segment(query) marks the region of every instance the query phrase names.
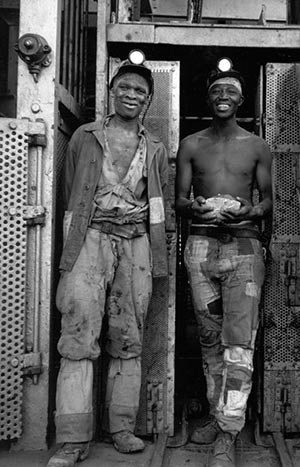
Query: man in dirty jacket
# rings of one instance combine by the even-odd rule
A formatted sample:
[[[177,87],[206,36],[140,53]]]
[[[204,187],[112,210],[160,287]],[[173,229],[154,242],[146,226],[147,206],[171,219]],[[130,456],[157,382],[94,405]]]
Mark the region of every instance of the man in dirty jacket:
[[[62,316],[62,326],[58,349],[62,358],[57,384],[55,421],[57,442],[63,445],[49,460],[48,467],[71,467],[88,456],[89,443],[93,435],[93,363],[100,355],[99,339],[104,315],[107,315],[106,349],[110,357],[108,372],[106,403],[110,431],[115,448],[122,453],[141,451],[144,447],[143,441],[134,435],[141,383],[141,358],[144,324],[152,290],[152,277],[167,276],[167,261],[165,235],[164,193],[167,186],[167,153],[163,144],[146,130],[140,121],[140,116],[147,110],[153,91],[153,79],[151,71],[135,51],[138,60],[129,59],[122,63],[112,79],[110,89],[114,111],[103,120],[83,125],[76,130],[69,143],[65,163],[65,187],[66,209],[64,221],[64,246],[60,264],[61,276],[57,292],[57,306]]]

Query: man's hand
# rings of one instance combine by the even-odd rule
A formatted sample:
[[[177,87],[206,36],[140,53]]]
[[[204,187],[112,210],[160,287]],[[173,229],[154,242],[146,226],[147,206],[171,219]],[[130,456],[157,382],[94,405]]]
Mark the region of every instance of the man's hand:
[[[249,220],[253,219],[255,215],[255,209],[251,203],[247,200],[243,198],[239,197],[236,197],[236,200],[240,202],[241,204],[240,208],[238,210],[229,208],[222,209],[220,213],[222,217],[224,223],[238,223],[242,221]]]
[[[203,196],[199,196],[197,197],[196,197],[192,204],[191,208],[193,212],[193,216],[197,217],[198,219],[204,223],[209,224],[215,224],[220,222],[216,213],[214,213],[214,208],[206,204],[206,200]]]

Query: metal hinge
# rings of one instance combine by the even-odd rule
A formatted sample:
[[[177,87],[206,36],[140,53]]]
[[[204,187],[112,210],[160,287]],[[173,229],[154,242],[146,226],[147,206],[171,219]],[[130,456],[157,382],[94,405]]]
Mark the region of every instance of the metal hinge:
[[[27,221],[27,225],[35,225],[39,224],[40,225],[44,225],[45,223],[45,217],[46,213],[45,211],[45,207],[40,205],[26,205],[23,211],[23,219]]]
[[[23,355],[23,364],[22,366],[24,375],[28,376],[37,375],[41,374],[42,370],[42,357],[40,352],[31,352]]]

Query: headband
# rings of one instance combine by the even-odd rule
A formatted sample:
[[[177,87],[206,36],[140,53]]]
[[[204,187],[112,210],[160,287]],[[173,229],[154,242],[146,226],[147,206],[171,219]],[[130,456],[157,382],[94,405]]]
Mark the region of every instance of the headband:
[[[231,77],[221,77],[216,80],[209,86],[208,91],[209,92],[213,85],[214,86],[216,84],[226,84],[234,86],[240,93],[242,96],[242,86],[239,80],[235,78]]]

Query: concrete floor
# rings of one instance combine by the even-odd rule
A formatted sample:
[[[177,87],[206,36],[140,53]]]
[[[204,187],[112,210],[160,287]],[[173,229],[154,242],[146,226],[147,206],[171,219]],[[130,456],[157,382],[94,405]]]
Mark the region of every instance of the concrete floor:
[[[122,454],[116,452],[112,445],[107,443],[96,443],[91,445],[90,455],[83,463],[77,464],[81,467],[146,467],[149,465],[153,451],[153,443],[146,443],[146,448],[144,452],[130,455]],[[55,451],[53,447],[50,451],[12,452],[0,450],[0,467],[46,467],[48,460]]]
[[[146,448],[144,452],[129,455],[116,452],[112,445],[106,442],[92,443],[89,458],[79,465],[79,467],[146,467],[150,466],[155,446],[151,441],[146,441]],[[286,467],[281,465],[280,461],[275,448],[271,446],[267,448],[255,445],[250,438],[246,431],[241,433],[237,441],[237,467]],[[207,464],[211,450],[211,446],[200,446],[192,443],[188,443],[184,446],[176,448],[167,448],[164,458],[163,467],[207,467]],[[16,452],[12,452],[4,449],[0,449],[0,467],[45,467],[55,448],[55,446],[48,451]],[[294,467],[300,467],[300,440],[287,441],[287,444],[293,457]]]

